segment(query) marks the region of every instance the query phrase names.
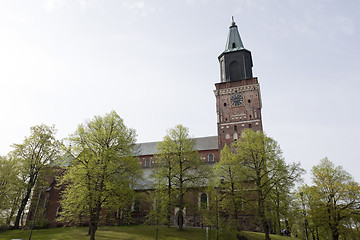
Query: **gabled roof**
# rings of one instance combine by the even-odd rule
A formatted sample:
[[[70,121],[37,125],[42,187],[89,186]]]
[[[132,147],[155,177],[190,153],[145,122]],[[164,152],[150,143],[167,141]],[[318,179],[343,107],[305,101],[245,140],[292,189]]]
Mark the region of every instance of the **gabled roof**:
[[[210,136],[206,137],[194,138],[195,140],[195,150],[199,151],[206,150],[217,150],[218,148],[218,137],[216,136]],[[148,142],[146,143],[140,143],[136,144],[134,155],[135,156],[139,156],[152,155],[156,154],[157,150],[157,144],[160,142]]]

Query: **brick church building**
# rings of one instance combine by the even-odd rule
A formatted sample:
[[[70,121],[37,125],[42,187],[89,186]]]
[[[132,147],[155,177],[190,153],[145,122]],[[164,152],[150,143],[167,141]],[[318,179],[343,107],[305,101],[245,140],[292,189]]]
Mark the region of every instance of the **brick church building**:
[[[233,20],[228,33],[225,49],[218,57],[220,65],[220,81],[216,83],[214,92],[216,100],[217,124],[217,136],[212,136],[197,138],[195,140],[195,148],[199,153],[200,158],[205,162],[211,164],[216,164],[220,159],[220,153],[225,144],[229,145],[238,139],[244,129],[251,128],[255,131],[262,131],[261,104],[261,97],[258,79],[253,76],[252,69],[253,65],[251,52],[245,48],[240,37],[237,26]],[[57,217],[61,212],[61,206],[59,205],[60,191],[56,186],[56,179],[53,177],[51,185],[42,197],[44,200],[44,218],[51,222],[51,226],[57,226],[62,225],[55,221]],[[149,142],[145,143],[138,143],[135,156],[138,157],[140,164],[143,168],[145,181],[151,181],[150,176],[152,170],[152,166],[155,162],[154,156],[158,142]],[[208,197],[206,192],[200,190],[189,197],[193,199],[192,210],[190,206],[185,213],[185,225],[199,225],[200,219],[196,210],[202,201],[207,201]],[[150,207],[138,202],[132,208],[136,224],[144,222],[146,215],[142,209]],[[117,212],[115,218],[121,219],[121,213]],[[144,189],[137,189],[137,191],[146,191],[145,186]],[[32,219],[31,211],[27,219]],[[176,219],[176,208],[174,211],[174,219]]]

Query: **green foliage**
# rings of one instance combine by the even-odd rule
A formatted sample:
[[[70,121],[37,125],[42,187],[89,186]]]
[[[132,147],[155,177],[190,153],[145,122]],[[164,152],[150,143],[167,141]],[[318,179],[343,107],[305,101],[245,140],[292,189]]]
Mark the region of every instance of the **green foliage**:
[[[305,206],[304,212],[308,224],[308,229],[312,236],[323,238],[327,237],[336,240],[341,237],[348,239],[359,239],[359,235],[360,193],[360,185],[340,166],[336,166],[325,157],[320,163],[312,168],[313,182],[313,186],[304,185],[301,190],[300,202]]]
[[[247,206],[246,212],[256,211],[250,208],[254,205],[251,200],[256,204],[257,215],[263,226],[267,240],[270,229],[270,222],[279,222],[289,216],[289,210],[287,209],[290,203],[290,191],[293,186],[295,181],[299,180],[303,171],[298,164],[287,164],[282,157],[282,152],[277,142],[263,133],[248,129],[243,131],[241,138],[230,146],[232,147],[225,146],[221,153],[221,160],[216,166],[214,170],[218,181],[214,184],[220,188],[219,209],[224,212],[229,222],[237,222],[238,215],[242,210],[243,205]],[[275,215],[270,211],[269,209],[275,210]]]
[[[214,175],[217,177],[215,183],[212,185],[217,187],[219,201],[218,202],[219,207],[219,211],[223,213],[227,216],[226,219],[227,224],[223,225],[227,228],[226,229],[231,227],[237,230],[237,222],[238,214],[242,211],[242,207],[244,200],[243,191],[239,191],[240,189],[244,189],[244,181],[246,181],[243,174],[241,174],[242,166],[236,157],[236,155],[232,153],[231,149],[226,145],[221,152],[221,161],[215,165],[214,170]]]
[[[71,147],[69,150],[75,158],[65,170],[65,173],[60,180],[60,186],[66,186],[62,194],[61,204],[63,209],[62,215],[59,221],[71,221],[77,223],[80,221],[89,220],[91,235],[91,239],[95,237],[95,232],[98,224],[101,209],[105,208],[109,211],[115,211],[119,209],[129,209],[134,195],[133,188],[136,184],[136,180],[141,177],[140,166],[136,158],[132,157],[132,152],[135,140],[135,131],[131,129],[126,128],[121,118],[113,111],[103,117],[97,116],[87,123],[79,125],[77,130],[70,138]]]
[[[39,183],[40,176],[45,167],[55,163],[59,158],[61,142],[55,139],[56,132],[57,132],[54,126],[49,126],[42,124],[30,128],[31,135],[25,138],[24,142],[21,144],[12,144],[13,150],[8,156],[16,162],[17,162],[19,169],[18,169],[20,181],[22,185],[18,191],[20,195],[19,198],[20,202],[14,225],[15,229],[19,227],[20,219],[31,195],[34,186]]]
[[[18,206],[19,202],[19,192],[22,188],[22,185],[18,177],[19,173],[19,168],[18,163],[15,159],[11,159],[7,157],[0,157],[0,224],[3,228],[7,228],[13,215]]]
[[[182,229],[184,217],[183,214],[183,210],[187,204],[184,197],[187,191],[192,188],[206,186],[206,180],[209,175],[209,170],[201,161],[197,151],[195,151],[195,140],[189,136],[188,129],[178,124],[175,128],[168,130],[164,140],[158,144],[157,162],[158,166],[155,171],[155,176],[157,184],[156,198],[160,200],[162,207],[158,210],[162,210],[162,214],[165,214],[168,226],[170,226],[171,211],[174,206],[179,208],[178,214],[179,224],[179,229]]]

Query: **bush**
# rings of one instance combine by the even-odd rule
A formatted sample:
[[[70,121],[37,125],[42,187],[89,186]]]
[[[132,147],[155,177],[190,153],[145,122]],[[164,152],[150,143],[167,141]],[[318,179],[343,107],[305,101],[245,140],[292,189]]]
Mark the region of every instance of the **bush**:
[[[51,222],[50,221],[45,219],[40,219],[42,220],[38,220],[35,222],[34,229],[47,229],[51,226]]]

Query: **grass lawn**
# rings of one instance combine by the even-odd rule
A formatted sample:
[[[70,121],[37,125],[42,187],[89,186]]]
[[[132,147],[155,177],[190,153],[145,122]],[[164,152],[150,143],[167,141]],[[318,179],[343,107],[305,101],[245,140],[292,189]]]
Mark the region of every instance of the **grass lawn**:
[[[252,232],[242,231],[244,232],[241,232],[243,236],[247,237],[248,239],[249,240],[263,240],[264,238],[264,233]],[[276,235],[270,234],[270,238],[273,240],[294,240],[298,238],[292,237],[288,237]]]
[[[134,240],[151,240],[155,239],[156,233],[156,228],[152,226],[142,225],[137,226],[115,227],[99,227],[96,233],[96,239],[99,240],[119,239]],[[72,228],[58,228],[37,230],[33,230],[32,239],[35,240],[86,240],[90,238],[87,235],[88,227],[74,227]],[[197,229],[187,228],[181,232],[174,228],[160,227],[159,232],[158,239],[181,240],[187,239],[192,240],[197,240],[206,239],[206,234],[205,229]],[[27,240],[31,230],[10,230],[0,234],[0,240],[22,239]],[[260,233],[244,232],[245,235],[251,240],[260,240],[264,239],[264,234]],[[296,238],[283,237],[272,235],[271,238],[275,240],[287,240],[294,239]],[[215,230],[211,230],[211,239],[216,239],[216,234]],[[229,237],[219,235],[219,239],[229,239]]]
[[[156,233],[156,228],[152,226],[140,225],[142,226],[114,227],[99,227],[96,233],[96,239],[101,240],[118,239],[135,240],[139,239],[142,240],[155,239]],[[90,238],[87,235],[88,227],[75,227],[71,228],[55,228],[51,229],[33,230],[32,239],[37,240],[86,240]],[[205,239],[206,234],[205,229],[196,229],[186,228],[184,231],[180,232],[175,228],[160,227],[159,232],[158,239],[180,240],[187,239]],[[0,240],[22,239],[27,240],[31,230],[10,230],[0,234]],[[215,239],[215,231],[212,231],[212,239]]]

